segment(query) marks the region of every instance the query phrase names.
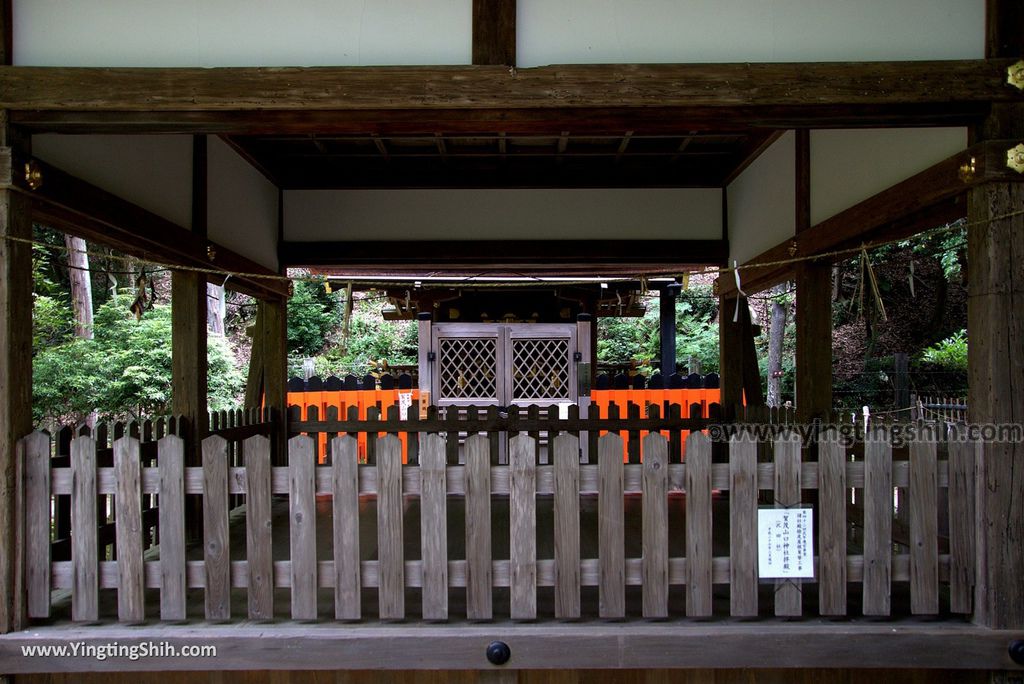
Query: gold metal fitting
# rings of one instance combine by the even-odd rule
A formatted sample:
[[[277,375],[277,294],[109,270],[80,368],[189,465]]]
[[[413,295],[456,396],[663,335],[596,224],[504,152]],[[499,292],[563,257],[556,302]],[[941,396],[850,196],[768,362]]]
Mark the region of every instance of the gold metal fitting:
[[[290,297],[294,296],[294,282],[290,280],[288,282],[287,291],[288,297]]]
[[[798,250],[798,246],[795,240],[790,243],[787,251],[790,257],[794,257]]]
[[[1019,61],[1011,65],[1007,69],[1008,74],[1007,83],[1021,90],[1024,90],[1024,60],[1019,60]]]
[[[25,180],[30,189],[34,191],[39,189],[43,184],[43,173],[39,164],[35,160],[31,160],[25,163],[24,168]]]
[[[206,250],[207,257],[210,262],[215,261],[217,254],[216,249],[214,245],[207,245]]]
[[[971,157],[969,161],[959,166],[958,175],[961,181],[965,183],[968,183],[974,180],[977,169],[975,157]]]
[[[1015,171],[1019,173],[1024,173],[1024,142],[1007,151],[1007,166]]]

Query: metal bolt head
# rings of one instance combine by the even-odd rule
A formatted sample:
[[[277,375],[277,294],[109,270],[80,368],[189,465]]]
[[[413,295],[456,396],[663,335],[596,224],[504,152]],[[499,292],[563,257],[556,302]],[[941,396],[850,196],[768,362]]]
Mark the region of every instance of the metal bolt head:
[[[1013,662],[1024,667],[1024,640],[1015,640],[1010,642],[1008,649],[1008,654]]]
[[[959,167],[958,172],[959,177],[962,182],[967,183],[973,181],[977,170],[975,157],[971,157],[968,162],[966,162]]]
[[[1007,166],[1015,171],[1019,173],[1024,173],[1024,142],[1007,151]]]
[[[1007,68],[1007,83],[1021,90],[1024,90],[1024,60],[1020,60]]]
[[[494,641],[489,644],[486,649],[486,656],[489,662],[495,665],[503,665],[508,662],[511,656],[511,651],[509,647],[505,642],[499,641]]]
[[[43,175],[42,170],[39,165],[34,159],[25,163],[24,168],[25,181],[30,189],[34,191],[40,188],[43,183]]]

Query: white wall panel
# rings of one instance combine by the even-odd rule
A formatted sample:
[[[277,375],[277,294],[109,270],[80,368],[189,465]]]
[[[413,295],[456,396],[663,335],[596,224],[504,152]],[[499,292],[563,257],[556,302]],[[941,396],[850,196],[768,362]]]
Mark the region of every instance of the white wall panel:
[[[965,128],[928,128],[924,129],[872,129],[811,131],[811,162],[810,185],[811,197],[811,224],[816,224],[959,152],[967,147],[967,132]]]
[[[357,240],[634,239],[721,239],[721,192],[717,189],[604,189],[518,190],[297,190],[284,192],[285,239],[290,241]]]
[[[215,136],[208,136],[208,235],[210,239],[272,270],[277,270],[278,208],[278,189],[225,143]]]
[[[741,264],[795,235],[795,134],[791,131],[784,134],[755,160],[727,189],[730,261],[734,259]]]
[[[980,0],[518,0],[517,53],[519,67],[570,63],[858,61],[983,58],[985,3]]]
[[[465,0],[215,0],[14,0],[14,63],[19,65],[132,66],[174,67],[441,64],[468,64],[471,60],[471,2]]]
[[[192,140],[191,136],[151,135],[70,135],[44,134],[32,136],[33,155],[67,172],[148,210],[184,228],[191,228]]]

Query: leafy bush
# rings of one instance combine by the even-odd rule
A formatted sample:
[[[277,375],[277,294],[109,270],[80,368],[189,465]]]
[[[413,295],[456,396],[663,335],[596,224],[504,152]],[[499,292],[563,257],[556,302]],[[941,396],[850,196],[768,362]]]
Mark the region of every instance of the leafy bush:
[[[40,345],[35,351],[33,362],[33,411],[35,421],[69,422],[82,420],[95,410],[103,418],[122,418],[170,411],[172,368],[170,305],[155,306],[137,322],[124,305],[125,299],[111,301],[99,307],[94,318],[94,340],[66,337],[61,343]],[[225,338],[211,337],[208,346],[208,379],[210,408],[216,410],[233,407],[244,384],[242,373],[236,368],[229,342]]]
[[[921,360],[944,369],[967,372],[968,352],[966,330],[962,330],[922,351]]]
[[[328,293],[322,282],[302,280],[296,280],[293,295],[288,301],[287,314],[287,340],[289,353],[299,357],[316,355],[322,351],[331,334],[343,317],[341,293],[335,292]]]

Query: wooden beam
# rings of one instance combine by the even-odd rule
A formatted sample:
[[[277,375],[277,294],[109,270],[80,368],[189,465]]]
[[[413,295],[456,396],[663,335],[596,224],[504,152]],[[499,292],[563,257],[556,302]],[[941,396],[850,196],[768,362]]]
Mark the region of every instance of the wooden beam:
[[[8,66],[13,64],[13,0],[0,0],[0,65]]]
[[[222,269],[229,272],[277,275],[272,271],[208,240],[203,236],[180,226],[119,197],[39,160],[35,161],[42,173],[43,184],[33,191],[23,178],[15,177],[12,182],[31,198],[33,219],[40,223],[92,241],[108,245],[131,255],[157,260],[172,265]],[[286,293],[286,282],[240,276],[229,280],[229,286],[255,296],[279,296]],[[208,245],[213,245],[216,257],[209,259]]]
[[[31,245],[9,241],[3,238],[31,239],[32,235],[30,203],[24,195],[11,189],[12,164],[5,164],[0,169],[0,201],[0,634],[23,628],[24,608],[19,546],[23,541],[18,525],[17,503],[20,499],[16,485],[16,444],[32,430],[32,272]],[[27,153],[29,141],[19,137],[7,122],[6,112],[0,111],[0,146]]]
[[[551,269],[578,267],[599,269],[603,266],[623,269],[723,264],[727,256],[727,242],[720,240],[520,240],[454,241],[417,241],[395,242],[365,241],[341,242],[286,242],[282,244],[281,257],[284,266],[334,266],[352,268],[366,268],[396,271],[430,268],[450,269],[467,266],[498,269],[515,269],[521,267],[543,267]]]
[[[965,203],[957,200],[971,188],[986,183],[999,181],[1014,183],[1024,182],[1024,176],[1007,169],[1005,162],[1007,150],[1018,144],[1019,140],[1011,139],[981,142],[821,222],[750,260],[745,265],[750,266],[803,256],[811,256],[854,246],[873,240],[898,239],[929,228],[933,228],[966,215]],[[793,264],[743,269],[743,289],[751,295],[792,277]],[[722,293],[734,292],[735,285],[732,277],[719,280]],[[960,168],[973,166],[974,170],[969,176],[962,176]],[[830,258],[834,261],[848,256]]]
[[[721,181],[721,187],[728,186],[752,163],[769,147],[782,136],[785,131],[780,130],[772,131],[751,131],[746,144],[737,156],[737,163]],[[686,138],[680,146],[678,152],[682,153],[693,138]],[[674,161],[681,155],[677,155],[673,157]]]
[[[739,319],[733,320],[737,307],[737,297],[719,297],[720,377],[720,399],[725,419],[734,418],[735,407],[743,402],[743,326]],[[741,309],[747,306],[746,301],[740,298],[739,306]]]
[[[287,431],[283,428],[283,422],[286,418],[287,400],[287,300],[283,298],[265,300],[260,302],[259,316],[263,319],[262,336],[264,406],[274,412],[276,419],[282,426],[273,436],[275,464],[284,465],[286,460]]]
[[[581,130],[575,123],[552,129],[550,122],[607,118],[615,112],[644,116],[635,110],[656,109],[655,116],[694,128],[742,126],[789,128],[977,121],[994,102],[1021,102],[1024,95],[1004,82],[1010,59],[922,62],[601,65],[564,65],[512,70],[502,66],[255,68],[120,68],[0,67],[0,104],[19,113],[16,123],[45,126],[59,122],[119,130],[137,124],[179,132],[190,126],[220,133],[309,129],[323,133],[330,126],[342,127],[345,113],[362,113],[363,131],[376,130],[393,118],[413,123],[418,131],[449,130],[445,120],[479,131],[485,120],[496,130],[511,131],[513,122],[547,119],[546,130]],[[640,129],[639,123],[619,121],[617,130]]]
[[[472,64],[477,65],[495,65],[516,66],[516,0],[473,0],[472,11]]]
[[[618,669],[627,668],[780,668],[791,673],[796,668],[819,668],[822,673],[837,668],[893,668],[921,670],[923,664],[936,670],[1005,670],[1015,668],[1007,653],[1007,644],[1020,637],[1019,632],[986,629],[957,622],[832,622],[810,619],[803,621],[718,621],[695,624],[682,622],[567,625],[563,624],[439,625],[344,625],[284,623],[272,632],[263,624],[249,622],[227,625],[179,626],[163,624],[43,627],[0,637],[0,655],[9,673],[48,672],[55,668],[53,659],[22,657],[20,649],[81,642],[86,650],[116,642],[128,647],[139,643],[170,643],[178,650],[198,641],[217,648],[218,658],[149,657],[131,661],[125,658],[69,658],[61,662],[63,672],[193,671],[205,667],[222,671],[235,670],[486,670],[502,672],[487,662],[484,647],[497,636],[511,645],[514,667],[526,670]],[[282,642],[290,639],[302,644],[302,648],[284,648]],[[749,680],[750,670],[736,674],[736,680]],[[764,679],[787,679],[776,671]]]
[[[831,263],[804,262],[797,265],[794,272],[796,291],[796,340],[795,399],[798,421],[808,423],[814,419],[828,415],[832,407],[832,350]]]
[[[1006,58],[1019,58],[1024,57],[1024,5],[1018,0],[986,0],[986,57],[991,59]]]

